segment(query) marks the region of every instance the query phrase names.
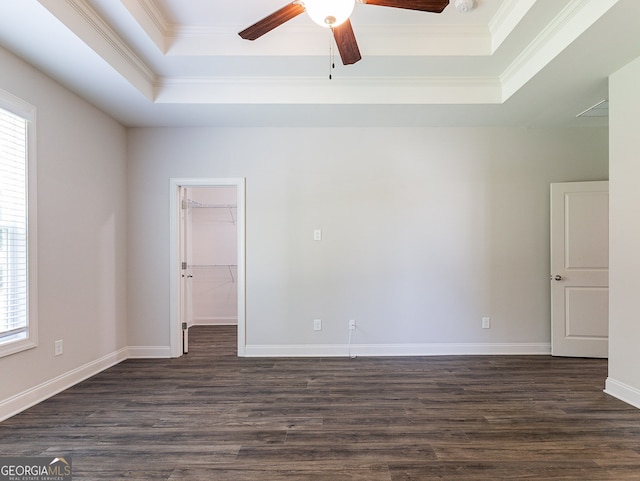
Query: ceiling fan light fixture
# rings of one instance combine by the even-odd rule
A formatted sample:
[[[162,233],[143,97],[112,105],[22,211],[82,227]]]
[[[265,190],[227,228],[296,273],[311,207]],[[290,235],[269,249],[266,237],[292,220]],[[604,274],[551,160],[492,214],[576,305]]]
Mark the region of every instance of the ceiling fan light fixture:
[[[312,20],[317,24],[323,27],[330,28],[336,27],[348,19],[353,11],[356,0],[304,0],[304,6],[307,13]]]

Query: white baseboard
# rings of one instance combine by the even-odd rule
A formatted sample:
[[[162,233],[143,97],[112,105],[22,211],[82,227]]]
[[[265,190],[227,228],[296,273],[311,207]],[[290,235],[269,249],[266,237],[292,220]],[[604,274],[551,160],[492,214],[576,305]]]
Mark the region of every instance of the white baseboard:
[[[0,402],[0,421],[7,419],[95,375],[127,359],[127,348],[123,348],[113,353],[106,355],[101,358],[86,364],[27,390]]]
[[[432,343],[430,344],[386,344],[374,345],[352,344],[350,348],[346,344],[332,345],[246,345],[245,357],[336,357],[353,355],[358,356],[380,357],[389,356],[432,356],[455,355],[551,355],[551,343]]]
[[[162,358],[171,358],[171,350],[170,346],[128,346],[128,354],[127,358],[132,359],[139,359]]]
[[[237,317],[218,317],[220,318],[211,317],[209,318],[196,318],[193,322],[189,327],[196,326],[208,326],[231,325],[238,325]]]
[[[608,377],[605,384],[604,392],[620,400],[637,408],[640,408],[640,389],[635,388],[624,383],[620,382]]]

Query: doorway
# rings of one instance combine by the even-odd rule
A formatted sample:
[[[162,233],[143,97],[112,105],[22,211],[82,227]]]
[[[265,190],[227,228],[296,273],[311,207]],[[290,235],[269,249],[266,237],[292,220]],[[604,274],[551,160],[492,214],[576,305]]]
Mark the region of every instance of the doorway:
[[[179,357],[188,351],[188,328],[195,325],[237,325],[238,356],[244,356],[245,346],[245,233],[244,179],[171,179],[171,224],[170,259],[171,264],[170,309],[171,349],[172,357]]]

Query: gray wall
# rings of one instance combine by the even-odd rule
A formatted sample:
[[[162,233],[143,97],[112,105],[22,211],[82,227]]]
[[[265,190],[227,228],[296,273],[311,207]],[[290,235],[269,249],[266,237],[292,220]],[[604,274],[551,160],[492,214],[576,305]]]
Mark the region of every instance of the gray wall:
[[[640,138],[638,134],[638,110],[640,106],[640,94],[638,90],[640,83],[640,58],[613,75],[610,80],[611,169],[610,190],[610,311],[609,376],[607,382],[607,391],[640,408],[640,349],[640,324],[639,319],[640,303],[638,274],[640,270],[640,192],[637,185],[640,174]]]
[[[309,345],[321,353],[324,346],[342,345],[347,341],[347,320],[356,319],[358,328],[353,341],[381,352],[390,345],[400,354],[406,344],[477,344],[506,343],[518,353],[520,344],[534,343],[548,346],[550,341],[549,270],[549,182],[608,179],[608,133],[606,129],[433,128],[425,129],[186,129],[131,129],[129,139],[129,173],[129,344],[137,346],[169,346],[169,177],[246,177],[247,345],[257,353],[303,353]],[[323,318],[323,332],[313,332],[311,320]],[[492,317],[492,329],[481,330],[481,317]],[[313,229],[323,230],[323,241],[313,242]]]
[[[126,260],[126,130],[114,120],[14,56],[0,48],[0,87],[36,107],[37,162],[38,278],[39,344],[37,348],[0,358],[0,419],[12,412],[64,388],[118,360],[118,352],[126,357]],[[54,358],[54,342],[59,339],[64,340],[64,355]],[[11,399],[20,393],[24,396]]]

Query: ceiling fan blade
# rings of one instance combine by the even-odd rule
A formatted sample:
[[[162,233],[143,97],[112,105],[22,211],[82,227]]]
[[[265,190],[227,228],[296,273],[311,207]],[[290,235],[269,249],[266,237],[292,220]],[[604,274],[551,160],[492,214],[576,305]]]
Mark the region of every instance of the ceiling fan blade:
[[[343,64],[348,65],[353,64],[360,60],[361,56],[355,36],[350,20],[348,19],[337,27],[332,28],[333,33]]]
[[[441,13],[449,4],[449,0],[362,0],[362,3],[390,7],[408,9],[436,13]]]
[[[271,14],[242,31],[238,33],[243,39],[254,40],[260,37],[279,26],[301,14],[305,11],[304,7],[300,4],[293,2]]]

